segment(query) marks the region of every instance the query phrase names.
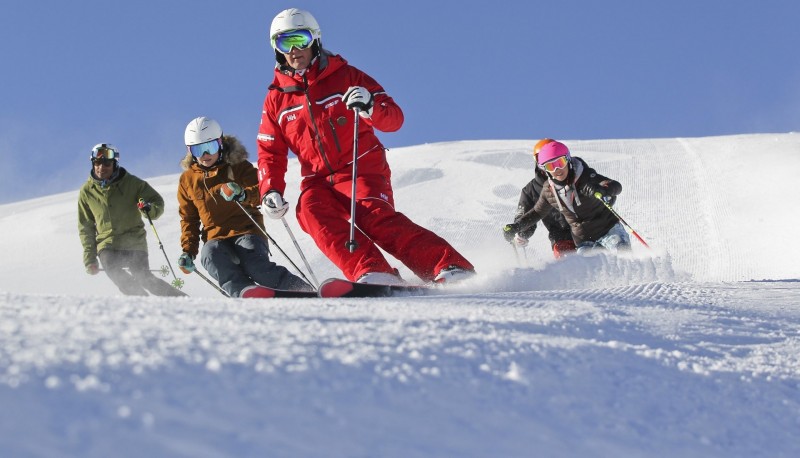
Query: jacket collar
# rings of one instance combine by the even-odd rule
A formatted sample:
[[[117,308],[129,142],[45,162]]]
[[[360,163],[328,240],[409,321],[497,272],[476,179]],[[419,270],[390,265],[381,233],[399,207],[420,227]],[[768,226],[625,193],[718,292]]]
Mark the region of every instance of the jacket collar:
[[[560,190],[564,188],[574,184],[579,178],[583,172],[584,168],[584,163],[580,158],[574,157],[569,160],[571,165],[569,174],[567,178],[564,182],[560,182],[551,177],[550,180],[553,184],[555,188]]]
[[[100,180],[95,174],[93,169],[90,170],[90,180],[95,184],[103,188],[107,187],[119,181],[127,174],[126,170],[122,167],[117,165],[113,173],[108,179],[104,180]]]
[[[347,64],[346,60],[339,55],[335,55],[323,49],[319,56],[315,57],[310,66],[303,73],[294,71],[291,67],[276,65],[274,79],[269,89],[285,93],[296,92],[303,92],[308,88],[337,70]]]
[[[547,180],[555,196],[558,205],[559,211],[563,211],[562,201],[571,212],[575,213],[573,202],[581,206],[580,196],[573,186],[584,171],[584,164],[581,159],[573,157],[570,161],[571,167],[567,180],[560,183],[551,177]]]

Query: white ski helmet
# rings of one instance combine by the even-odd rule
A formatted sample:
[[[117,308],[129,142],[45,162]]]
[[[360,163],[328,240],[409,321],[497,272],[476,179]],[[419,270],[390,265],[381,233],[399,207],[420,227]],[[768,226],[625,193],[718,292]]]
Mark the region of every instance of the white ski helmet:
[[[291,8],[280,12],[276,15],[271,24],[270,31],[270,43],[274,50],[276,48],[274,39],[277,35],[284,32],[300,29],[305,29],[310,31],[314,39],[319,41],[321,38],[321,31],[318,23],[310,12],[296,8]]]
[[[222,128],[218,122],[212,119],[202,116],[190,121],[185,130],[185,145],[190,146],[195,145],[222,138],[223,134]]]

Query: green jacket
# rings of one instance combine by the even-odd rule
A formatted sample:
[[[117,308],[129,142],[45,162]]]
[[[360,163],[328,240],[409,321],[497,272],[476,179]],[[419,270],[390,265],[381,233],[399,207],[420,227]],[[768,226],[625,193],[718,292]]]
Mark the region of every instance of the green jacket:
[[[154,221],[164,213],[164,200],[148,183],[129,173],[121,166],[115,176],[104,184],[91,173],[89,179],[80,189],[78,204],[78,223],[79,234],[83,248],[83,259],[85,267],[97,262],[97,253],[106,248],[118,250],[147,251],[146,233],[142,214],[136,206],[140,198],[151,204],[149,215]]]

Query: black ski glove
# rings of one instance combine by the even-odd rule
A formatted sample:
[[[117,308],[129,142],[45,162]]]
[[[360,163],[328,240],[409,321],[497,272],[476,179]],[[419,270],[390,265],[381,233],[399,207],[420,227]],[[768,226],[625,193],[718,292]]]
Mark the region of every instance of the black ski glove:
[[[138,209],[143,213],[148,214],[151,208],[151,204],[150,202],[146,202],[145,200],[140,198],[137,204]]]
[[[503,233],[504,237],[507,242],[512,243],[517,232],[519,232],[519,225],[516,223],[512,223],[504,226],[503,229]]]

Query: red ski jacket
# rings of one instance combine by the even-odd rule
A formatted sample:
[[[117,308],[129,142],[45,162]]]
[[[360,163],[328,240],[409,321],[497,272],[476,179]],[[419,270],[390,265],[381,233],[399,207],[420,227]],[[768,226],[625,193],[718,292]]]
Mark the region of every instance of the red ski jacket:
[[[354,112],[348,109],[340,98],[352,86],[362,86],[369,90],[375,100],[371,118],[360,118],[359,123],[358,146],[359,152],[358,167],[359,175],[378,174],[389,177],[390,171],[385,155],[385,149],[375,134],[374,129],[386,132],[398,131],[404,120],[402,110],[375,80],[365,73],[350,65],[342,57],[323,50],[308,69],[303,72],[275,68],[275,77],[265,98],[257,141],[260,190],[261,197],[273,189],[283,194],[286,186],[285,178],[289,149],[299,158],[303,180],[300,188],[305,189],[315,180],[324,179],[331,183],[349,180],[352,174]]]

